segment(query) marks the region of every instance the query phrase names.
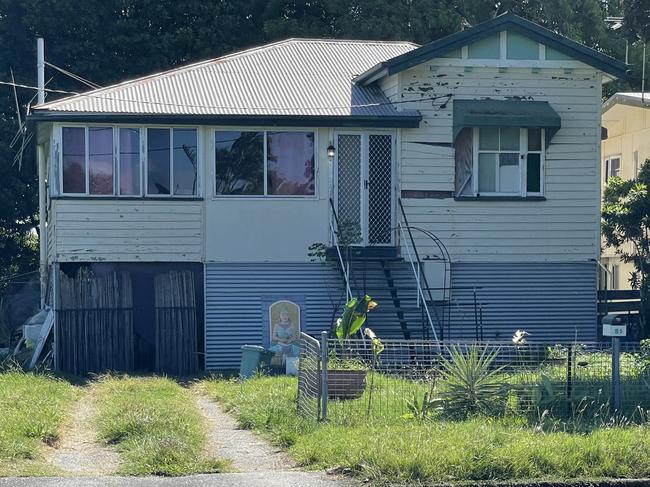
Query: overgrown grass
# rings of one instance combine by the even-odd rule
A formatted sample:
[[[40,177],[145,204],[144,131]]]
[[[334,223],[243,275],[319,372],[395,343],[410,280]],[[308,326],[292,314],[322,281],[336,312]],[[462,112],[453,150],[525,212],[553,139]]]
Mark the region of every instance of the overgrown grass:
[[[207,442],[207,426],[190,392],[169,378],[149,377],[121,377],[107,376],[100,379],[94,386],[97,405],[97,426],[100,439],[109,444],[115,444],[121,455],[122,464],[120,473],[130,475],[165,475],[172,476],[223,471],[227,466],[224,462],[210,457],[205,450]]]
[[[238,418],[241,425],[261,432],[280,445],[287,447],[302,465],[321,468],[344,467],[361,476],[383,483],[442,482],[455,481],[590,478],[613,477],[650,477],[650,431],[643,425],[638,426],[603,428],[580,434],[561,432],[544,433],[532,427],[523,419],[498,419],[476,418],[460,422],[407,420],[396,416],[366,422],[363,408],[359,410],[356,421],[339,424],[317,425],[303,421],[297,414],[295,401],[297,386],[296,379],[283,377],[252,379],[242,383],[231,381],[209,380],[202,384],[203,390],[222,403]],[[336,407],[333,400],[329,407]]]
[[[47,464],[42,453],[43,444],[54,444],[58,440],[60,427],[71,405],[79,397],[80,391],[68,383],[50,376],[16,371],[0,372],[0,476],[22,476],[51,475],[58,472],[51,465]]]

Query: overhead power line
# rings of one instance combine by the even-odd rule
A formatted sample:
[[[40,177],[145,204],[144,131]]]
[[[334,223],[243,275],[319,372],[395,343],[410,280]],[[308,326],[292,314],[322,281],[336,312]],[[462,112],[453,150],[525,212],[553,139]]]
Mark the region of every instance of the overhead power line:
[[[46,61],[45,60],[45,65],[46,65],[70,77],[71,78],[76,80],[94,89],[102,88],[101,86],[84,78],[69,71]]]

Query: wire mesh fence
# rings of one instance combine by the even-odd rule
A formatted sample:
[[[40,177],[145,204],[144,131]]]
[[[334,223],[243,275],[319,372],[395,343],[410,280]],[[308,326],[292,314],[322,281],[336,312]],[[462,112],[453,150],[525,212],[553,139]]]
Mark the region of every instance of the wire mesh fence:
[[[384,351],[376,355],[369,341],[356,339],[342,341],[329,339],[327,349],[327,420],[339,423],[354,423],[360,419],[387,419],[444,414],[478,412],[497,416],[516,415],[538,418],[543,414],[555,418],[624,416],[632,420],[646,418],[645,411],[650,409],[650,353],[638,344],[620,344],[620,378],[613,387],[612,343],[570,343],[566,344],[495,342],[457,343],[429,341],[384,340]],[[310,418],[323,419],[315,414]],[[312,393],[317,387],[312,383]]]
[[[301,416],[317,421],[321,419],[321,352],[320,343],[312,337],[302,332],[299,344],[300,350],[299,354],[298,393],[298,412]]]

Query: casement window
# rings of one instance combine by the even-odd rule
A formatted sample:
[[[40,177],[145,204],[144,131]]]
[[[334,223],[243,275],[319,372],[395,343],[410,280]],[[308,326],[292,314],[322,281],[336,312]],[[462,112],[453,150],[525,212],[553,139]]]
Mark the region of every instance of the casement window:
[[[198,136],[196,128],[162,128],[74,126],[61,128],[62,155],[61,160],[61,187],[63,195],[108,196],[198,196]],[[146,141],[146,149],[141,150]]]
[[[216,196],[311,196],[315,195],[314,132],[284,131],[215,131]]]
[[[618,156],[612,156],[605,159],[605,168],[604,172],[605,176],[605,183],[612,177],[620,177],[621,171],[621,157],[617,155]]]
[[[197,134],[196,129],[160,128],[147,128],[147,195],[157,195],[191,196],[197,194]]]
[[[492,197],[515,197],[542,196],[544,189],[544,129],[508,127],[483,127],[462,129],[455,142],[456,180],[456,196],[467,197],[487,196]]]
[[[67,194],[88,195],[112,195],[114,191],[113,172],[113,127],[62,127],[62,173],[63,177],[62,186],[63,193]]]
[[[517,196],[542,195],[543,155],[543,129],[501,128],[475,128],[474,150],[476,154],[474,172],[477,176],[474,189],[476,195],[495,196]]]

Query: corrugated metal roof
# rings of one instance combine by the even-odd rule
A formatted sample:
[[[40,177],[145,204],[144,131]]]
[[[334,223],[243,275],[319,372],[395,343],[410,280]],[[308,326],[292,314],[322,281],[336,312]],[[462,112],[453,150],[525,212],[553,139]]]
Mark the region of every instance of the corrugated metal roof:
[[[286,116],[413,116],[415,112],[398,112],[377,86],[355,86],[353,78],[376,64],[414,49],[416,45],[404,42],[394,42],[306,39],[291,39],[244,51],[66,98],[35,107],[35,112],[109,113],[114,114]]]
[[[639,92],[618,92],[611,96],[603,105],[603,114],[614,106],[618,104],[640,107],[641,108],[650,108],[650,92],[643,93]]]

